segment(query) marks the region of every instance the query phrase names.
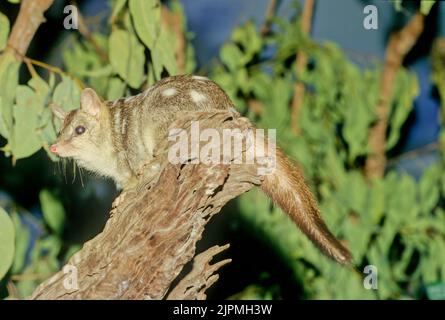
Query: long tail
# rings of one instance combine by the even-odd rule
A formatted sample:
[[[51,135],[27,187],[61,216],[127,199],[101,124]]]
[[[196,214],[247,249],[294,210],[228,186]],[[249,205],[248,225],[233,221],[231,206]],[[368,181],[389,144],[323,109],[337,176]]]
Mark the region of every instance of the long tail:
[[[276,167],[273,173],[265,176],[265,179],[261,186],[262,191],[286,212],[311,241],[316,245],[328,256],[342,264],[349,264],[351,261],[351,256],[349,252],[335,237],[328,229],[321,217],[315,200],[310,190],[304,181],[304,178],[299,168],[291,162],[279,148],[276,148]]]

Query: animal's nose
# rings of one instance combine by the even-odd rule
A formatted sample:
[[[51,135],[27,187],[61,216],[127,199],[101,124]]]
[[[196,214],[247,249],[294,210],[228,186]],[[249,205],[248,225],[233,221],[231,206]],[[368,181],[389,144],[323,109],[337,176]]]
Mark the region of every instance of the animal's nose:
[[[57,146],[58,145],[54,144],[50,146],[50,151],[53,153],[57,154],[58,150],[57,152]]]

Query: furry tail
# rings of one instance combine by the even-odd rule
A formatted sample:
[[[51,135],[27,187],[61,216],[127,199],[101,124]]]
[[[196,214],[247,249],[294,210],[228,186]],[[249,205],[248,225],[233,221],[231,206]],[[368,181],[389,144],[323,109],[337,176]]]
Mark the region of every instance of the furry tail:
[[[328,229],[321,217],[315,200],[311,192],[305,183],[304,178],[299,168],[291,162],[279,148],[276,148],[276,167],[273,173],[265,176],[265,179],[261,186],[262,191],[286,212],[311,241],[316,245],[328,256],[342,264],[349,264],[351,261],[351,256],[349,252],[335,237]]]

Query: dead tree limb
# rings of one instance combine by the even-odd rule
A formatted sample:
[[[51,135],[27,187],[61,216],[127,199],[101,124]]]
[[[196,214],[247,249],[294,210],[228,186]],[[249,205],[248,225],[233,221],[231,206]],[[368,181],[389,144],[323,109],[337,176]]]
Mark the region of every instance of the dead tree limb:
[[[225,250],[229,247],[229,244],[226,245],[221,247],[219,246],[215,246],[202,253],[197,255],[194,259],[192,271],[183,279],[179,283],[170,293],[167,297],[168,300],[189,300],[193,299],[202,300],[206,299],[205,291],[220,278],[215,272],[224,265],[231,262],[231,259],[226,259],[212,265],[209,264],[215,255]]]
[[[232,164],[234,158],[230,158],[228,164],[172,164],[168,157],[169,152],[174,142],[166,140],[158,149],[154,161],[148,163],[140,176],[138,184],[133,188],[125,190],[120,202],[114,210],[102,233],[86,243],[80,251],[72,257],[68,263],[71,269],[77,271],[78,287],[67,289],[66,283],[73,274],[60,271],[39,286],[32,295],[31,299],[160,299],[164,298],[172,282],[178,275],[185,264],[193,258],[197,241],[201,238],[206,223],[230,200],[261,183],[262,177],[258,175],[256,166],[252,164]],[[170,298],[179,298],[196,299],[205,297],[203,291],[217,279],[213,274],[226,260],[209,267],[208,262],[220,249],[214,248],[196,257],[194,270],[176,288],[171,290]],[[224,128],[249,129],[251,124],[244,118],[236,118],[229,112],[201,112],[184,114],[172,127],[190,130],[191,121],[199,121],[199,129],[216,128],[220,134]],[[248,150],[247,143],[242,152]],[[184,160],[192,161],[192,156]]]

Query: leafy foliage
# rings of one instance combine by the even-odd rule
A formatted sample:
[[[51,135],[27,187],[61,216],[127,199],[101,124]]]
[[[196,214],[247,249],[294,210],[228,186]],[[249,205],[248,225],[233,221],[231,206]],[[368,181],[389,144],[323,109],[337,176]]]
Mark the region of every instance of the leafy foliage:
[[[421,0],[420,3],[420,12],[424,15],[428,15],[431,9],[436,2],[436,0]],[[402,11],[403,5],[403,0],[393,0],[390,2],[393,2],[394,6],[397,11]]]
[[[10,28],[9,21],[7,17],[1,13],[0,14],[0,51],[5,49],[7,42],[8,37]]]
[[[11,220],[8,214],[4,210],[4,209],[0,207],[0,255],[2,258],[0,261],[0,279],[5,275],[13,261],[15,245],[14,244],[15,237],[15,233],[13,225]]]
[[[248,192],[239,202],[243,217],[285,260],[303,284],[308,298],[336,299],[419,298],[424,285],[445,280],[443,269],[445,263],[444,212],[439,203],[441,196],[439,190],[443,167],[440,163],[430,167],[418,181],[405,174],[390,172],[383,178],[367,182],[361,172],[364,158],[368,156],[368,130],[375,120],[374,109],[378,101],[378,89],[381,69],[378,64],[372,69],[362,70],[347,60],[341,50],[332,43],[320,45],[297,35],[291,40],[286,35],[294,34],[297,22],[280,22],[279,36],[261,39],[259,35],[252,35],[252,24],[248,23],[234,31],[231,41],[221,49],[222,64],[216,68],[213,76],[240,106],[248,106],[251,100],[259,101],[263,108],[261,114],[248,109],[244,111],[262,127],[277,128],[279,141],[287,152],[299,160],[319,199],[322,213],[328,224],[345,242],[350,249],[360,272],[354,272],[331,263],[303,236],[279,209],[271,208],[269,201],[257,191]],[[400,131],[412,108],[412,103],[418,92],[418,84],[414,74],[402,68],[398,73],[390,111],[387,150],[392,149],[400,139]],[[300,117],[301,135],[293,135],[290,125],[290,105],[293,87],[297,77],[307,88]],[[363,267],[370,264],[378,267],[378,291],[366,290],[363,285]],[[296,50],[308,54],[310,67],[296,76],[293,55]],[[265,61],[257,57],[266,45],[276,46],[275,53]],[[245,38],[258,40],[249,42]]]
[[[57,234],[61,234],[63,230],[65,217],[65,213],[64,209],[62,205],[55,196],[54,194],[47,190],[42,190],[40,193],[40,200],[42,208],[43,215],[45,220],[52,231]]]
[[[79,38],[74,33],[62,51],[64,71],[49,67],[49,75],[45,80],[35,69],[32,62],[25,64],[16,60],[15,56],[5,49],[10,29],[9,21],[6,16],[0,13],[0,111],[0,134],[7,143],[0,149],[4,154],[11,157],[13,162],[33,155],[43,148],[52,160],[59,161],[49,151],[49,146],[56,138],[56,134],[60,127],[60,122],[52,116],[49,105],[54,104],[68,111],[78,108],[80,104],[80,91],[87,86],[93,87],[106,99],[116,99],[154,83],[167,73],[176,74],[176,37],[170,27],[162,21],[160,1],[118,0],[112,2],[112,15],[109,21],[110,32],[106,35],[95,31],[92,35],[92,40]],[[14,208],[10,213],[15,228],[7,223],[9,216],[1,211],[0,236],[2,243],[0,250],[2,256],[0,268],[0,280],[10,268],[20,298],[25,297],[32,293],[38,283],[60,268],[61,263],[78,248],[74,246],[65,246],[62,240],[66,217],[64,207],[54,192],[44,189],[39,195],[44,224],[38,222],[27,213],[18,213]],[[25,84],[19,83],[19,72],[22,65],[26,66],[29,74],[29,81]],[[34,244],[35,235],[31,234],[28,219],[41,231]],[[193,71],[193,57],[189,55],[187,69]],[[14,228],[16,233],[15,245],[10,239]],[[174,7],[180,12],[180,6],[177,2]]]

